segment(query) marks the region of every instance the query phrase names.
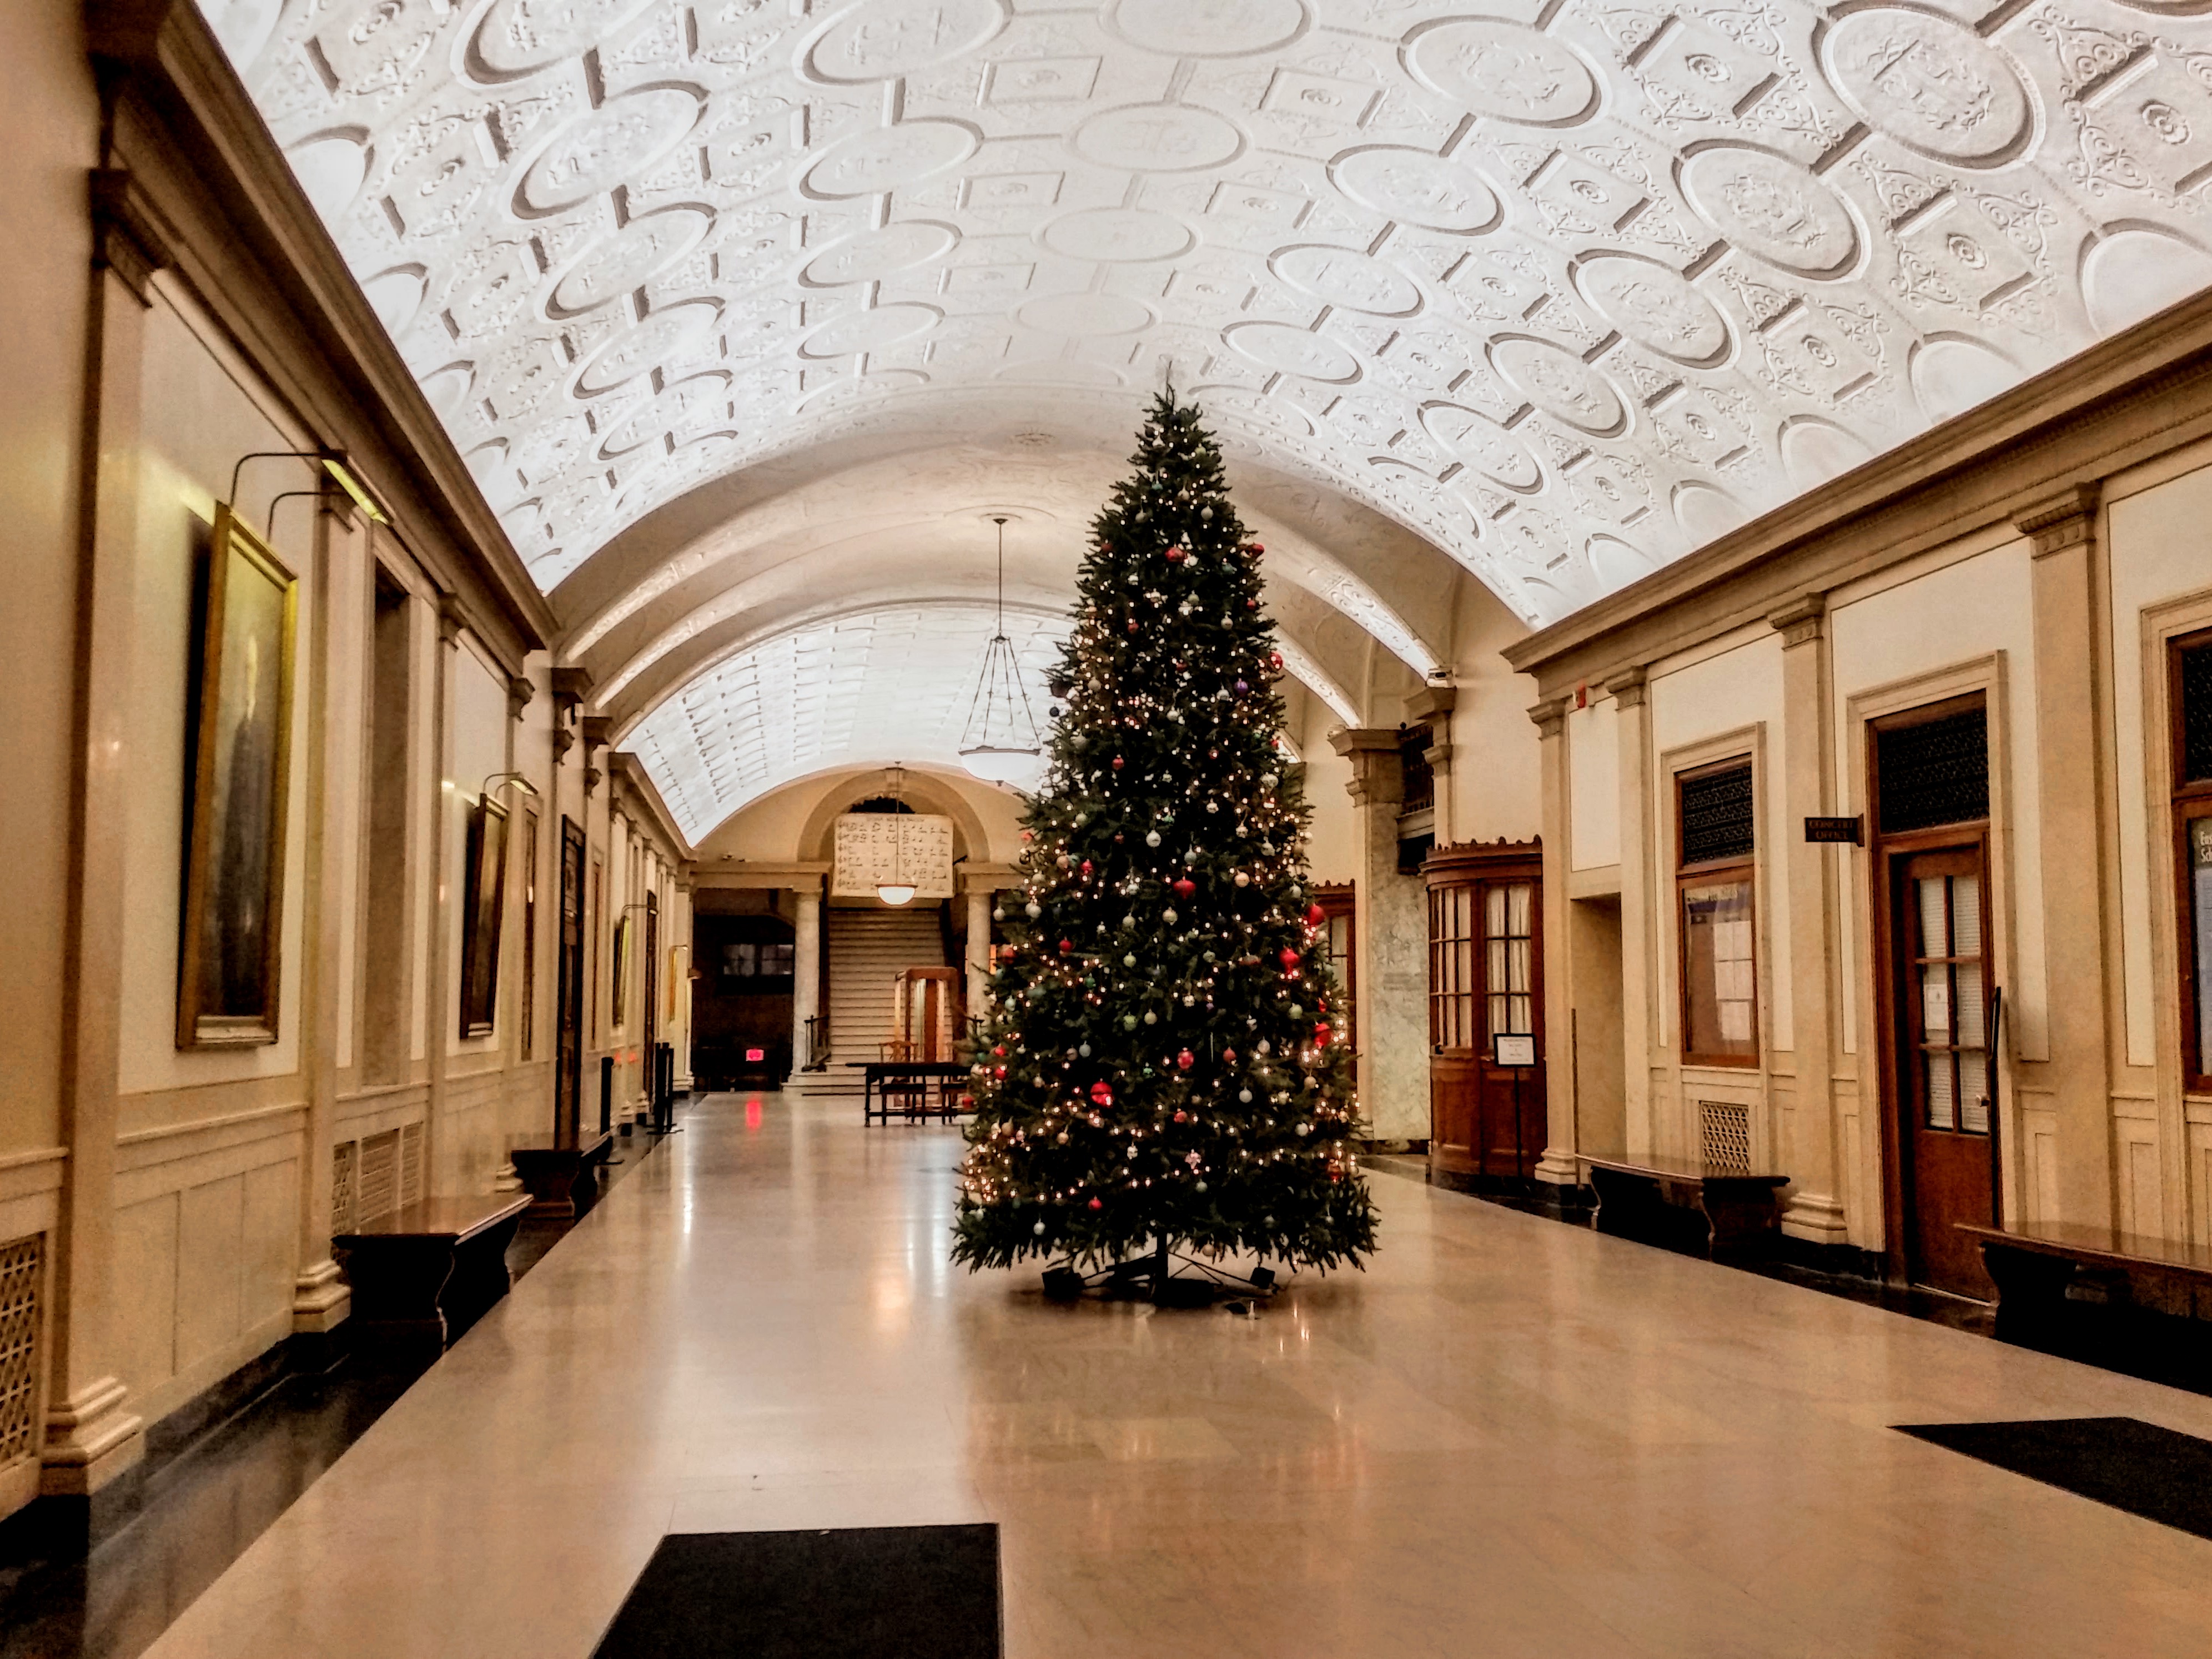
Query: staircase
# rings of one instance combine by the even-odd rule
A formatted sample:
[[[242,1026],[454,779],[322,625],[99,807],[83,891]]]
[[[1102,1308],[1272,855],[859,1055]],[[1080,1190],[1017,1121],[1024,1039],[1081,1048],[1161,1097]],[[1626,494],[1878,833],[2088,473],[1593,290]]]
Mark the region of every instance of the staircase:
[[[841,1092],[848,1086],[858,1090],[856,1074],[844,1069],[847,1061],[875,1061],[895,1033],[894,984],[897,974],[909,968],[947,966],[937,905],[896,908],[828,908],[824,935],[830,969],[829,1006],[831,1055],[827,1080]]]

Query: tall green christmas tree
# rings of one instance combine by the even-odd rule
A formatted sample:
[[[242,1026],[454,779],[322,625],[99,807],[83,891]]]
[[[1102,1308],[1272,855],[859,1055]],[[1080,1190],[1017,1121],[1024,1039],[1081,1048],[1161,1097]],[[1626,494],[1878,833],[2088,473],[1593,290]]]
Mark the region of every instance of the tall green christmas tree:
[[[1153,1256],[1157,1294],[1170,1251],[1215,1261],[1232,1252],[1326,1270],[1372,1252],[1376,1216],[1352,1146],[1357,1113],[1337,988],[1316,937],[1323,916],[1304,887],[1306,805],[1277,747],[1285,711],[1273,686],[1282,667],[1261,601],[1260,555],[1228,500],[1220,455],[1194,409],[1168,392],[1155,401],[1128,477],[1094,521],[1073,634],[1054,684],[1066,707],[1053,730],[1048,774],[1025,815],[1022,889],[1000,896],[1010,953],[992,981],[993,1007],[978,1046],[954,1255],[975,1270],[1042,1255],[1093,1267]]]

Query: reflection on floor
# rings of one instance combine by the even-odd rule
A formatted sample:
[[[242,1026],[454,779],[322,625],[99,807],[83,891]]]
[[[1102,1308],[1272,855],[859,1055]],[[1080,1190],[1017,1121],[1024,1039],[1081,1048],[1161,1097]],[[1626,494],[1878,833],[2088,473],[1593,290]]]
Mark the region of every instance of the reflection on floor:
[[[142,1508],[88,1553],[59,1551],[27,1525],[0,1529],[0,1659],[134,1659],[403,1395],[429,1365],[428,1357],[387,1357],[366,1350],[349,1353],[324,1375],[290,1373],[147,1477]],[[509,1268],[520,1281],[576,1224],[528,1218],[508,1251]],[[602,1181],[618,1182],[653,1146],[641,1133],[621,1143]]]
[[[1350,1656],[1818,1656],[1818,1659],[2195,1654],[2212,1650],[2212,1544],[1894,1431],[1891,1425],[2123,1416],[2212,1437],[2212,1401],[1399,1180],[1376,1180],[1385,1245],[1368,1273],[1298,1279],[1258,1317],[1043,1301],[1033,1271],[969,1277],[945,1261],[957,1130],[900,1123],[863,1129],[849,1103],[714,1097],[305,1495],[153,1646],[149,1659],[273,1655],[421,1659],[589,1655],[665,1534],[996,1522],[1002,1545],[1007,1650],[1016,1659],[1346,1659]]]

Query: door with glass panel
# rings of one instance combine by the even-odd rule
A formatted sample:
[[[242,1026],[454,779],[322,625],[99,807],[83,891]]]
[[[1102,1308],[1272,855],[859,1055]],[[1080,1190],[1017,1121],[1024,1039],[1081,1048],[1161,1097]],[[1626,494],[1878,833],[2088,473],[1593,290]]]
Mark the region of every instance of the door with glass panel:
[[[1887,1253],[1892,1278],[1983,1300],[1995,1296],[1977,1245],[1957,1231],[1960,1223],[1993,1224],[1999,1218],[1997,1100],[1990,919],[1989,727],[1983,698],[1977,693],[1883,720],[1870,732],[1876,897],[1885,1106]]]
[[[1898,856],[1893,860],[1899,1085],[1906,1156],[1908,1273],[1913,1282],[1984,1299],[1993,1294],[1976,1242],[1957,1231],[1960,1222],[1989,1225],[1996,1220],[1995,1120],[1989,1012],[1991,1005],[1985,860],[1979,843]]]
[[[1526,1180],[1542,1155],[1547,1131],[1541,1009],[1540,860],[1531,846],[1441,849],[1425,863],[1430,905],[1431,1167],[1449,1174],[1498,1180]],[[1533,1038],[1534,1065],[1500,1066],[1498,1037]]]

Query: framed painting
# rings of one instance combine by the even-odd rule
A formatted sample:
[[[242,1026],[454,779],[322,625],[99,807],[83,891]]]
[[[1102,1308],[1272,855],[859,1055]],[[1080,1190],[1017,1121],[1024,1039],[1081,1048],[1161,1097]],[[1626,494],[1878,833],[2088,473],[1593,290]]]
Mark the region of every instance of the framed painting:
[[[459,1031],[465,1040],[490,1036],[495,1028],[509,813],[487,793],[470,811],[464,865],[462,960],[460,979]]]
[[[274,1043],[278,1036],[297,578],[227,504],[219,504],[195,577],[194,630],[187,710],[190,773],[186,803],[176,1043],[194,1049]]]
[[[624,1029],[627,1018],[627,990],[631,953],[632,921],[629,915],[625,915],[617,921],[614,931],[612,974],[611,986],[611,1026],[616,1030]]]

